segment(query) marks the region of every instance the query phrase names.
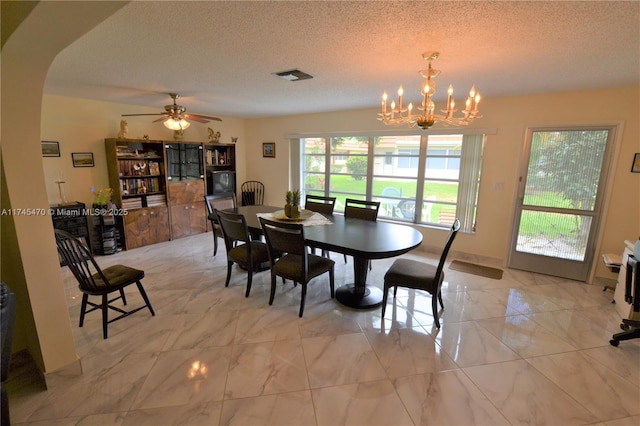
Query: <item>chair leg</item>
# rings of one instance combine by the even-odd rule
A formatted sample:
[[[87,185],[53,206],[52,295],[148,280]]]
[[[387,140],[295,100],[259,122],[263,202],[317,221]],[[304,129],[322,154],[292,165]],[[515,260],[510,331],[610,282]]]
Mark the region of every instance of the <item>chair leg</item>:
[[[123,304],[123,305],[127,305],[126,299],[124,291],[125,290],[121,288],[120,291],[120,296],[122,300]]]
[[[438,297],[440,304],[440,305],[444,310],[444,306],[441,292],[439,289],[438,293]]]
[[[246,288],[245,297],[249,297],[250,292],[252,283],[252,278],[253,274],[252,267],[248,268],[248,273],[247,284]]]
[[[218,247],[218,239],[214,228],[212,231],[213,235],[214,247],[213,256],[216,256]]]
[[[277,275],[273,274],[271,276],[271,288],[269,301],[269,305],[272,305],[274,300],[276,289],[276,276]]]
[[[383,290],[382,310],[381,314],[383,318],[385,314],[387,301],[388,295],[389,287],[385,282]],[[395,293],[394,296],[395,298]]]
[[[87,294],[83,294],[82,299],[81,307],[81,311],[79,321],[79,327],[83,326],[84,319],[86,311],[88,296]]]
[[[305,282],[301,283],[302,290],[301,293],[301,301],[299,313],[299,317],[302,317],[303,315],[305,305],[306,293],[307,287],[307,283],[303,283]]]
[[[346,254],[342,255],[344,256],[344,262],[346,265],[347,261],[347,255]]]
[[[155,316],[155,313],[151,305],[147,295],[140,281],[137,281],[136,284],[141,295],[151,313],[152,316]]]
[[[102,298],[102,306],[101,304],[102,311],[103,333],[103,338],[106,339],[107,337],[108,315],[108,295],[103,293]]]
[[[233,263],[232,261],[228,261],[227,264],[227,274],[226,278],[225,287],[227,287],[229,286],[232,268]]]
[[[437,296],[432,296],[432,308],[434,319],[435,324],[438,329],[440,328],[440,323],[439,321],[437,308],[438,298]]]
[[[332,300],[334,297],[335,299],[335,289],[334,282],[335,284],[334,277],[334,270],[330,270],[329,272],[330,282],[330,291]]]

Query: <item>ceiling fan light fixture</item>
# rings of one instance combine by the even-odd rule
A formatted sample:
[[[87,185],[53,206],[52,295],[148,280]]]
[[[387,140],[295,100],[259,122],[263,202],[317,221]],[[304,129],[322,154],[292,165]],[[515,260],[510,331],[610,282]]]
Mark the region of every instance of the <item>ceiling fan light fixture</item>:
[[[163,122],[164,126],[169,129],[172,130],[184,130],[188,128],[191,124],[183,118],[175,119],[173,117],[169,117],[166,121]]]

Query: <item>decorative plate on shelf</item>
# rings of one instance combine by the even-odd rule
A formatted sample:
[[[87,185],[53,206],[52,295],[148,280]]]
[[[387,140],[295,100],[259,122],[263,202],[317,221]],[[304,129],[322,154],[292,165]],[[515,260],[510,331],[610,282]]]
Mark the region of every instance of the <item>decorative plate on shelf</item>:
[[[291,218],[287,217],[284,213],[284,210],[279,210],[272,213],[273,217],[278,220],[296,222],[302,221],[307,219],[313,216],[314,212],[309,210],[301,210],[300,212],[300,216],[297,218]]]

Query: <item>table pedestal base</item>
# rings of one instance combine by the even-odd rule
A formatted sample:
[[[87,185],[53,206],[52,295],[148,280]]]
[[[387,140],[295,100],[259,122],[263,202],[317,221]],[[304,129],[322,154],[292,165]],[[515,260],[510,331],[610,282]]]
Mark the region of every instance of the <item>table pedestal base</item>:
[[[336,289],[335,296],[338,301],[344,305],[350,307],[357,309],[365,309],[379,307],[382,303],[383,292],[378,287],[372,286],[368,286],[364,288],[364,294],[356,291],[356,286],[352,284],[353,285],[346,285]]]

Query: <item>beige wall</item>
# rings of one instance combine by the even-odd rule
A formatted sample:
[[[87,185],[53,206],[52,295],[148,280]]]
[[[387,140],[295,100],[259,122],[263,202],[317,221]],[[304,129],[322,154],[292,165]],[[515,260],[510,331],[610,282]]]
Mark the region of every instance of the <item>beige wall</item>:
[[[472,127],[496,129],[496,133],[489,136],[485,147],[478,217],[478,229],[475,235],[463,234],[456,240],[456,251],[467,255],[483,257],[503,266],[507,262],[525,131],[528,126],[541,125],[593,124],[618,122],[623,124],[623,131],[615,150],[612,180],[602,233],[602,238],[598,253],[622,251],[622,242],[626,239],[635,240],[640,234],[640,174],[629,173],[634,152],[640,152],[640,136],[638,126],[640,95],[639,88],[635,88],[490,99],[484,98],[482,108],[483,118],[476,121]],[[390,130],[375,120],[377,109],[344,111],[337,112],[248,120],[247,125],[247,138],[252,149],[247,152],[247,162],[252,164],[248,178],[267,181],[266,203],[280,205],[284,194],[289,186],[289,141],[285,138],[286,134],[386,130]],[[445,232],[425,227],[419,227],[426,239],[419,249],[428,250],[441,245]],[[261,157],[260,144],[265,141],[276,141],[277,155],[275,159]],[[614,277],[602,264],[596,254],[596,275],[607,278]],[[502,184],[504,189],[496,189],[496,184]]]
[[[67,200],[76,200],[91,206],[94,198],[90,188],[102,189],[109,186],[106,163],[104,138],[115,138],[120,130],[121,115],[131,113],[158,113],[161,109],[144,106],[103,102],[52,95],[44,95],[42,105],[41,139],[59,141],[61,156],[42,158],[47,194],[49,203],[54,204],[60,201],[59,189],[56,183],[62,171],[65,183],[64,188]],[[231,143],[231,136],[238,137],[236,157],[243,159],[245,155],[245,144],[244,120],[222,117],[223,121],[204,124],[194,122],[184,133],[184,141],[204,142],[208,140],[208,127],[221,133],[221,143]],[[151,139],[173,141],[173,132],[167,129],[160,123],[152,123],[155,117],[126,117],[128,128],[127,138],[135,139],[148,135]],[[71,159],[71,152],[93,152],[95,167],[74,168]],[[240,161],[239,180],[244,174],[244,161]]]

